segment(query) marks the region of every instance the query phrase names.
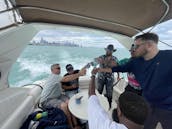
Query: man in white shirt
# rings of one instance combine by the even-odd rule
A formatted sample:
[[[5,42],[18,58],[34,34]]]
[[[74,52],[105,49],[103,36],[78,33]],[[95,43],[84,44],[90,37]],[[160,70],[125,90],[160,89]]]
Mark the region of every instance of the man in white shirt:
[[[98,98],[95,93],[95,76],[97,72],[97,70],[95,69],[93,69],[90,83],[89,90],[88,110],[88,117],[89,129],[143,129],[144,126],[143,126],[147,116],[148,112],[148,106],[146,102],[142,97],[130,92],[126,92],[120,95],[118,102],[117,108],[117,112],[119,120],[119,123],[117,123],[110,118],[108,114],[101,106],[99,102]],[[112,117],[114,118],[113,114]]]

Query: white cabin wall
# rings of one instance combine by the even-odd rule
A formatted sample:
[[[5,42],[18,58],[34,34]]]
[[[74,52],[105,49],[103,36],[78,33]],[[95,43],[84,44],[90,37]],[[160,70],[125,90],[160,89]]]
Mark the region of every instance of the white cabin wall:
[[[17,59],[23,50],[26,46],[27,44],[33,37],[37,32],[35,28],[30,24],[25,25],[23,24],[22,26],[11,29],[9,31],[5,31],[5,32],[0,34],[0,70],[1,74],[0,83],[0,90],[8,87],[8,74],[12,65]]]

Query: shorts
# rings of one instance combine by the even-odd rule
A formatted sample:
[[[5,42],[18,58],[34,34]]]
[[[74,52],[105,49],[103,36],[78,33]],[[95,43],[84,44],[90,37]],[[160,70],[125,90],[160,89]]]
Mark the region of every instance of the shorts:
[[[62,95],[62,94],[57,98],[50,98],[43,102],[41,104],[43,108],[50,107],[51,107],[58,108],[56,107],[60,108],[61,104],[66,102],[66,101],[70,99],[65,95]]]
[[[65,95],[70,98],[74,95],[78,93],[79,89],[75,90],[69,91],[65,91]]]

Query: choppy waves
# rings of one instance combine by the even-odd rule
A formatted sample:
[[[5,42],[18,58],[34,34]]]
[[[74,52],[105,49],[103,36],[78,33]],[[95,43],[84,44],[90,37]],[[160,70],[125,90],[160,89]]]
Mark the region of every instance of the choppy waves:
[[[11,86],[21,86],[27,84],[32,83],[38,80],[43,80],[41,79],[47,78],[51,71],[50,70],[50,66],[55,63],[59,63],[61,66],[61,73],[62,77],[66,72],[65,67],[69,63],[73,65],[75,69],[80,69],[85,66],[88,62],[93,61],[94,58],[105,53],[103,48],[79,48],[71,47],[73,48],[67,47],[62,47],[42,46],[28,46],[22,54],[17,60],[10,71],[9,82]],[[88,69],[87,74],[89,77],[91,70],[92,69]]]

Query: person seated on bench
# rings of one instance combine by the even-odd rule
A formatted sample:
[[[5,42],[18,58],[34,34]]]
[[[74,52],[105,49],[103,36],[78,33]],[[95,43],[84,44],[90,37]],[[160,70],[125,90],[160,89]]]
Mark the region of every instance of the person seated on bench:
[[[65,95],[69,97],[70,99],[74,94],[78,93],[79,87],[79,77],[82,76],[86,74],[86,68],[82,68],[81,70],[74,70],[74,68],[71,64],[67,64],[66,67],[67,72],[64,76],[61,81],[62,85],[62,89],[64,89]],[[67,81],[66,78],[70,79],[70,81]]]
[[[41,94],[40,103],[43,108],[49,107],[51,106],[53,107],[62,109],[66,115],[68,120],[68,122],[71,128],[79,128],[77,122],[76,118],[69,112],[68,107],[68,102],[69,98],[66,96],[62,94],[61,89],[61,84],[60,82],[62,77],[60,75],[61,69],[59,64],[53,64],[51,67],[51,73],[52,73],[47,80],[44,87],[42,92]]]

